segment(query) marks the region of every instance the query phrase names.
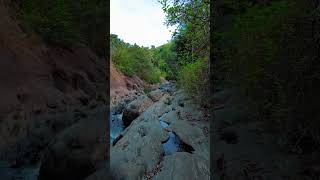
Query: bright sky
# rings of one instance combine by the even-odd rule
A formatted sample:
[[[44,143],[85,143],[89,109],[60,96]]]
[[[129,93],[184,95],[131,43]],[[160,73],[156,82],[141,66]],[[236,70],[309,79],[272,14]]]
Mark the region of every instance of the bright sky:
[[[161,7],[161,4],[156,0],[110,0],[110,32],[113,34],[117,34],[119,38],[131,44],[137,43],[140,46],[150,47],[152,45],[159,46],[166,43],[167,41],[171,39],[171,34],[170,30],[173,31],[173,27],[168,29],[164,24],[165,20],[165,15]]]

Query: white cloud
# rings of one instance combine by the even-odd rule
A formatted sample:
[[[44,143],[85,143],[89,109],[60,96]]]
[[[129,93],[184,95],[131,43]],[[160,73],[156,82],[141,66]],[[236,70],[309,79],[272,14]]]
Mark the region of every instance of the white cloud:
[[[164,25],[165,19],[165,15],[161,8],[161,4],[156,1],[158,0],[111,0],[110,4],[110,32],[117,35],[126,42],[133,44],[135,43],[141,46],[149,46],[153,45],[158,46],[164,44],[171,39],[172,34],[169,29],[173,30],[173,28],[168,28]]]

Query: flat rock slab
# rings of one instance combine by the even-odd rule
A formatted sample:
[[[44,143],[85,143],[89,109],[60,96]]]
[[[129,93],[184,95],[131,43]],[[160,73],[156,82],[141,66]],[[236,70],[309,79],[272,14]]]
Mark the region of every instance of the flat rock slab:
[[[161,120],[165,121],[165,122],[169,123],[172,130],[183,142],[193,147],[194,153],[202,156],[206,159],[210,159],[210,140],[209,136],[205,134],[205,128],[208,132],[210,129],[210,125],[208,121],[204,121],[204,112],[199,110],[199,106],[188,99],[183,91],[178,91],[174,97],[173,102],[171,106],[175,107],[176,110],[171,111],[164,115]],[[185,104],[182,106],[178,105],[180,104]]]
[[[176,133],[183,142],[191,146],[195,149],[195,153],[200,154],[208,159],[209,159],[210,152],[209,137],[204,136],[203,130],[195,126],[191,126],[188,122],[181,120],[177,120],[179,121],[174,121],[171,125],[171,129]]]
[[[153,179],[158,180],[178,180],[183,179],[188,180],[186,179],[193,180],[208,180],[210,179],[210,175],[209,160],[204,159],[203,157],[185,152],[178,152],[174,154],[169,156],[165,156],[163,163],[163,166],[161,170]]]
[[[202,119],[203,112],[199,111],[196,105],[191,103],[184,95],[183,92],[179,92],[174,98],[166,93],[156,102],[150,106],[138,117],[121,133],[123,137],[110,149],[110,157],[111,179],[117,179],[134,180],[147,178],[147,172],[153,172],[159,163],[163,165],[162,171],[152,178],[157,179],[197,179],[201,180],[210,178],[210,149],[209,138],[204,133],[202,127],[207,124],[191,121],[183,116],[179,120],[179,115],[189,113],[196,119]],[[170,129],[185,143],[193,147],[193,154],[186,152],[175,152],[174,154],[162,157],[164,152],[162,142],[168,139],[168,133],[165,128],[161,128],[159,119],[170,124]],[[183,106],[178,105],[183,103]],[[192,124],[197,123],[196,126]]]

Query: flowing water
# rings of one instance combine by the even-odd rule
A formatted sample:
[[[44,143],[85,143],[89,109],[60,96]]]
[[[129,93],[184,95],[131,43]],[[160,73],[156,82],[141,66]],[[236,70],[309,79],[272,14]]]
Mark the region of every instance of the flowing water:
[[[169,136],[167,140],[162,144],[164,151],[165,155],[170,155],[176,152],[187,152],[192,153],[192,151],[194,151],[193,147],[186,144],[172,131],[169,129],[170,127],[168,123],[164,121],[163,122],[163,117],[165,114],[159,118],[160,124],[161,127],[169,130],[168,133]]]
[[[123,123],[122,118],[123,114],[122,113],[120,114],[110,114],[110,144],[112,144],[114,140],[118,137],[125,128]]]

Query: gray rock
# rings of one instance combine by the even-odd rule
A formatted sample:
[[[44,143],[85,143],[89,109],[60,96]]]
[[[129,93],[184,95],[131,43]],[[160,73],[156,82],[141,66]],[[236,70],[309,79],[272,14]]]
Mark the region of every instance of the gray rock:
[[[170,124],[173,122],[177,121],[178,119],[177,111],[171,111],[169,112],[162,117],[162,120]]]
[[[173,84],[169,82],[165,83],[164,83],[160,85],[159,89],[163,91],[163,92],[172,93],[173,92],[175,88]]]
[[[171,125],[172,131],[173,131],[179,136],[182,141],[188,145],[192,146],[195,150],[195,153],[200,155],[206,158],[209,158],[210,153],[209,149],[210,149],[209,141],[209,137],[206,137],[203,132],[203,130],[198,127],[194,126],[191,126],[188,122],[181,120],[177,121],[174,121]]]
[[[159,89],[158,89],[154,91],[151,91],[148,95],[149,98],[153,100],[151,101],[155,101],[154,102],[161,100],[159,99],[165,94]]]
[[[126,108],[124,109],[123,113],[123,117],[122,119],[125,126],[126,127],[128,127],[134,119],[135,119],[144,111],[150,106],[153,104],[153,101],[145,95],[141,96],[140,96],[135,100],[128,104]]]
[[[166,140],[168,136],[167,132],[160,127],[159,118],[162,114],[169,110],[168,106],[164,104],[162,97],[161,99],[150,107],[135,120],[131,124],[122,134],[123,138],[120,139],[115,146],[111,147],[110,152],[110,161],[111,175],[113,179],[143,179],[144,173],[151,170],[155,167],[162,156],[163,152],[162,142]]]
[[[198,155],[192,154],[185,152],[178,152],[172,155],[166,156],[165,156],[164,160],[162,163],[163,165],[162,170],[152,179],[159,180],[176,180],[180,179],[199,180],[209,180],[210,178],[210,171],[209,164],[210,164],[209,160],[207,160]]]

